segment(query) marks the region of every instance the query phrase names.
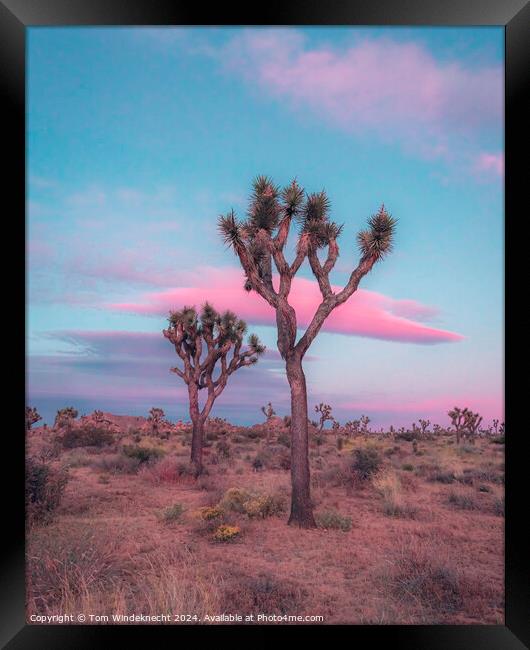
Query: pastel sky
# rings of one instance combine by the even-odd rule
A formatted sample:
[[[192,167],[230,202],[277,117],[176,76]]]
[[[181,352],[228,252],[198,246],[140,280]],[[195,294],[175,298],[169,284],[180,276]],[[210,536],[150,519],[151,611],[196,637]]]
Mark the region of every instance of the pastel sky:
[[[169,310],[210,299],[217,307],[237,310],[268,347],[264,360],[235,374],[211,413],[245,425],[263,420],[260,407],[270,400],[280,416],[289,412],[289,394],[283,365],[277,352],[273,312],[257,295],[246,295],[236,257],[223,245],[216,230],[217,216],[233,208],[243,217],[253,176],[267,174],[283,185],[295,177],[310,193],[325,188],[332,202],[332,219],[344,224],[340,255],[331,284],[341,288],[359,259],[354,236],[382,203],[399,220],[394,252],[372,270],[351,300],[332,315],[310,349],[305,365],[310,404],[328,401],[341,422],[367,413],[374,427],[407,425],[423,417],[444,425],[448,409],[458,404],[478,410],[487,421],[503,417],[503,155],[504,36],[501,28],[45,28],[29,28],[28,44],[27,173],[27,397],[50,424],[57,409],[71,404],[84,414],[96,408],[124,414],[145,415],[151,406],[163,407],[170,419],[188,419],[185,385],[168,369],[177,362],[174,350],[162,334]],[[291,295],[302,331],[319,300],[308,264],[300,270]]]

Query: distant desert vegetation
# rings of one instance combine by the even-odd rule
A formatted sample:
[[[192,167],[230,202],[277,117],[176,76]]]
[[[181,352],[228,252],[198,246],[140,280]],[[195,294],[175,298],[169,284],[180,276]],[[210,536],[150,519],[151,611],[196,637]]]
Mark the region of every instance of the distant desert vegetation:
[[[499,435],[498,425],[457,443],[455,431],[427,423],[407,429],[371,432],[368,417],[342,425],[333,420],[331,406],[318,404],[314,410],[320,420],[309,424],[312,503],[318,528],[305,529],[286,525],[289,511],[291,457],[288,418],[279,418],[270,404],[264,407],[265,422],[248,427],[234,426],[218,417],[206,420],[202,474],[196,477],[190,463],[191,423],[168,423],[161,409],[152,409],[149,418],[117,416],[99,411],[80,419],[75,409],[60,410],[54,427],[29,427],[27,438],[27,614],[48,615],[81,612],[112,617],[116,613],[189,615],[187,623],[204,623],[206,615],[322,616],[324,624],[419,624],[424,623],[503,624],[504,434]]]

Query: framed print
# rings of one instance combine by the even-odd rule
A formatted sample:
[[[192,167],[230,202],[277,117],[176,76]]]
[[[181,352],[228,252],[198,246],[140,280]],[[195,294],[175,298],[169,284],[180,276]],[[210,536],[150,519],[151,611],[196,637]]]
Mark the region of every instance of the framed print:
[[[15,292],[25,316],[14,354],[14,403],[24,409],[24,431],[4,438],[11,466],[3,493],[13,496],[8,550],[3,557],[2,645],[7,648],[95,648],[138,634],[157,644],[229,635],[346,632],[356,643],[386,643],[408,648],[529,648],[528,536],[524,506],[526,460],[518,418],[523,335],[514,287],[522,273],[521,201],[525,164],[516,155],[524,147],[522,90],[528,71],[526,2],[362,3],[268,7],[258,16],[225,8],[209,13],[167,2],[89,3],[2,0],[0,8],[9,197],[18,228],[5,240],[25,246],[6,276],[25,278]]]

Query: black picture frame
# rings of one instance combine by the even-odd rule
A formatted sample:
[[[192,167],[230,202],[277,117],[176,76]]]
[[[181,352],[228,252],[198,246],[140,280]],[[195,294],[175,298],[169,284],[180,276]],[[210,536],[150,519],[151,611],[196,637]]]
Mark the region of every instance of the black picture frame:
[[[518,391],[523,390],[525,371],[524,320],[516,310],[522,311],[525,301],[514,287],[519,277],[525,278],[522,268],[527,253],[521,231],[524,218],[522,195],[529,165],[524,159],[526,118],[523,91],[530,72],[528,45],[530,10],[527,0],[372,0],[368,2],[340,0],[271,3],[241,7],[223,5],[206,10],[174,0],[0,0],[0,64],[4,109],[5,193],[11,205],[4,213],[4,241],[15,254],[4,277],[12,292],[7,304],[19,306],[21,315],[25,310],[24,298],[25,202],[25,48],[27,27],[39,25],[386,25],[505,25],[505,67],[506,73],[505,144],[506,166],[505,197],[505,296],[506,300],[505,345],[506,372],[505,385],[508,438],[506,446],[506,507],[505,542],[506,613],[504,626],[313,626],[244,628],[231,626],[185,628],[180,626],[58,626],[26,625],[24,607],[24,434],[23,416],[25,388],[25,347],[24,326],[17,329],[18,336],[10,332],[7,346],[14,357],[9,372],[14,418],[13,426],[4,432],[4,451],[2,472],[4,505],[11,504],[3,514],[5,549],[1,557],[0,644],[8,650],[111,647],[115,643],[124,643],[124,637],[146,637],[151,647],[185,642],[182,636],[190,634],[195,643],[207,633],[215,643],[226,643],[227,635],[259,633],[264,642],[277,634],[309,632],[313,638],[341,632],[358,648],[378,643],[398,647],[437,650],[519,650],[530,645],[530,539],[526,503],[529,457],[524,453],[523,398],[518,399]],[[9,222],[19,224],[7,238],[5,225]]]

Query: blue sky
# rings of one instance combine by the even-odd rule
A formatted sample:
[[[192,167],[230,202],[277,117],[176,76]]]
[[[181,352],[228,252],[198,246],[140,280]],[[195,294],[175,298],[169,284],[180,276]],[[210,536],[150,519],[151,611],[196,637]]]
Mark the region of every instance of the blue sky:
[[[426,416],[443,424],[446,411],[456,403],[477,409],[488,418],[503,416],[503,28],[290,28],[276,29],[30,28],[28,42],[27,178],[28,314],[28,398],[50,422],[56,409],[71,403],[85,413],[95,408],[142,415],[152,406],[163,406],[171,418],[187,418],[185,396],[176,376],[168,374],[175,355],[162,336],[167,295],[179,297],[178,287],[193,288],[198,301],[208,293],[208,275],[229,283],[237,261],[218,239],[215,218],[232,207],[243,216],[252,178],[262,172],[284,185],[295,176],[308,191],[328,190],[334,220],[346,224],[333,283],[343,284],[358,258],[354,235],[382,202],[399,221],[395,251],[366,277],[352,319],[378,296],[395,301],[414,301],[416,311],[408,319],[464,338],[427,345],[348,332],[323,331],[311,348],[306,370],[311,401],[329,400],[342,421],[367,413],[376,426],[405,424]],[[281,364],[274,356],[275,330],[250,314],[249,323],[272,352],[259,366],[238,373],[214,407],[214,413],[245,424],[260,420],[260,405],[271,399],[280,413],[288,412],[288,394]],[[301,268],[301,278],[311,278],[309,267]]]

